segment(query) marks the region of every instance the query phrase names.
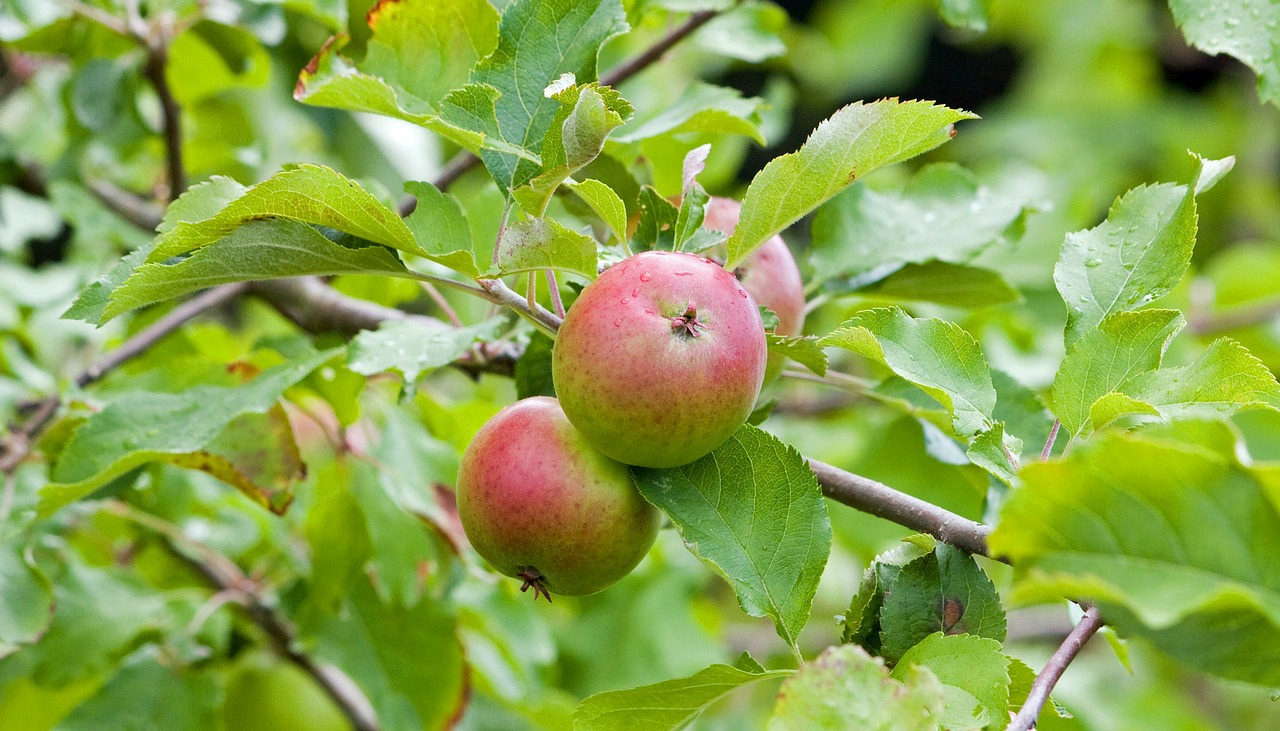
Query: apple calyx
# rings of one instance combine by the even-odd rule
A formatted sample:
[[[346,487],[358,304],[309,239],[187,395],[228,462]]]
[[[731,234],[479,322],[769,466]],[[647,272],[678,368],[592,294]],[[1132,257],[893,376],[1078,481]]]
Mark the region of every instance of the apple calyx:
[[[683,314],[671,319],[673,333],[688,338],[698,338],[702,330],[708,327],[697,318],[697,313],[695,303],[689,302]]]
[[[525,567],[515,577],[524,580],[519,591],[524,592],[531,588],[534,590],[533,598],[535,602],[540,595],[545,597],[550,604],[553,600],[545,585],[543,576],[535,567]]]

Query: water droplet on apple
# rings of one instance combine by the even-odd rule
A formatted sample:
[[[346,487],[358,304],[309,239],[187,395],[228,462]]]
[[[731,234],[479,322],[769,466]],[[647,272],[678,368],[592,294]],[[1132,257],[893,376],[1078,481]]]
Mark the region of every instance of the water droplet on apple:
[[[615,327],[620,327],[621,325],[621,319],[615,319],[613,323]]]
[[[626,305],[630,302],[630,298],[629,297],[625,297],[620,300],[620,304],[625,305]]]
[[[748,296],[747,292],[743,289],[738,289],[737,291],[740,297],[746,299]]]
[[[686,276],[691,275],[694,273],[691,271],[677,271],[673,272],[676,276]]]
[[[650,281],[652,277],[649,273],[645,272],[640,274],[639,278],[641,282],[646,282]]]

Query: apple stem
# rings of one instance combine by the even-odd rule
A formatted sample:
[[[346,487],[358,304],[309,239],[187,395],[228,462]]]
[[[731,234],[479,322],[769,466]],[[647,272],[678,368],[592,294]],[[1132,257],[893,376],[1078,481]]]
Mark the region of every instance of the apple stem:
[[[534,592],[534,602],[540,594],[547,599],[548,603],[552,603],[552,597],[545,585],[543,576],[536,568],[531,567],[521,570],[516,576],[523,580],[520,590],[524,592],[533,587]]]
[[[705,324],[700,321],[697,317],[696,308],[695,304],[691,302],[687,306],[685,311],[682,315],[672,318],[672,332],[685,337],[698,338],[700,335],[701,330],[706,328]]]

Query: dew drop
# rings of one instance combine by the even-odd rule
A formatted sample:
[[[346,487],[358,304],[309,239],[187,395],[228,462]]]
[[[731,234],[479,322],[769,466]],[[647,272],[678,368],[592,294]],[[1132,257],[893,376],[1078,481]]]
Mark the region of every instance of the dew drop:
[[[1095,268],[1099,266],[1103,263],[1102,259],[1094,257],[1089,259],[1085,262],[1086,266],[1090,268]]]
[[[630,300],[630,298],[629,297],[625,297],[620,300],[620,304],[625,305],[629,304]]]
[[[640,274],[639,278],[641,282],[649,282],[652,278],[649,273],[645,272]]]
[[[676,271],[673,273],[677,276],[688,276],[694,273],[691,271]]]
[[[746,291],[742,289],[738,289],[740,290],[736,290],[741,298],[746,299],[748,296]]]
[[[637,297],[638,295],[638,289],[633,289],[631,295],[633,297]]]

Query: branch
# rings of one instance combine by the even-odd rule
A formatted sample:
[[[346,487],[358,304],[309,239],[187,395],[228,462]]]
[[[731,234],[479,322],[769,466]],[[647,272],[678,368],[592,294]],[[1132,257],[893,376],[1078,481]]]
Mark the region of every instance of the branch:
[[[599,81],[602,86],[615,86],[627,80],[656,62],[668,51],[712,19],[724,12],[723,10],[704,10],[693,14],[690,18],[656,41],[653,45],[629,59],[600,77]],[[461,151],[451,158],[434,182],[435,187],[445,190],[480,162],[480,158],[468,151]],[[408,216],[416,209],[417,199],[411,196],[407,196],[400,201],[399,212],[401,216]]]
[[[77,386],[84,387],[100,379],[111,371],[140,354],[193,318],[235,297],[248,287],[243,284],[228,284],[209,290],[179,305],[158,320],[129,338],[119,347],[88,367],[74,379]],[[61,403],[60,395],[53,394],[40,401],[22,425],[14,429],[0,447],[0,473],[11,474],[30,452],[37,436],[52,419]]]
[[[187,536],[178,526],[121,502],[112,500],[105,503],[104,508],[119,516],[158,533],[178,556],[198,572],[221,593],[233,596],[249,617],[264,633],[278,654],[296,665],[311,676],[338,705],[357,731],[379,731],[379,725],[372,704],[352,679],[335,666],[320,662],[301,650],[294,630],[285,617],[263,598],[260,587],[230,559],[210,547]]]
[[[604,86],[617,86],[659,60],[665,53],[705,24],[723,12],[722,10],[705,10],[693,14],[686,22],[673,29],[647,49],[629,59],[600,77],[600,83]]]
[[[1197,335],[1211,335],[1226,331],[1264,324],[1280,318],[1280,300],[1271,300],[1233,308],[1217,314],[1202,314],[1191,317],[1189,325],[1192,332]]]
[[[412,320],[432,328],[449,328],[448,324],[432,317],[417,315],[345,295],[313,277],[296,278],[253,282],[248,285],[250,293],[256,295],[302,329],[313,334],[334,333],[351,336],[363,330],[375,330],[386,320]],[[475,376],[485,372],[512,377],[515,364],[524,350],[513,342],[498,341],[477,344],[451,365]]]
[[[1069,665],[1076,657],[1087,642],[1103,625],[1103,621],[1096,606],[1091,606],[1086,611],[1081,620],[1051,657],[1042,671],[1035,679],[1027,699],[1017,715],[1007,728],[1007,731],[1028,731],[1034,728],[1040,711],[1048,700],[1050,693]]]
[[[809,458],[808,463],[827,497],[838,502],[917,531],[928,533],[939,540],[974,554],[989,556],[987,540],[992,528],[958,515],[913,496],[900,492],[874,480],[841,470],[831,465]]]
[[[166,79],[169,45],[172,38],[171,29],[155,29],[155,38],[148,43],[148,55],[145,72],[155,91],[161,104],[166,151],[166,163],[168,182],[168,201],[176,200],[186,189],[187,185],[182,152],[181,112]]]

